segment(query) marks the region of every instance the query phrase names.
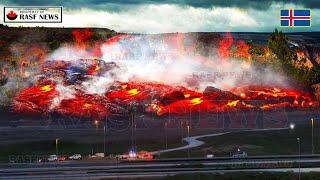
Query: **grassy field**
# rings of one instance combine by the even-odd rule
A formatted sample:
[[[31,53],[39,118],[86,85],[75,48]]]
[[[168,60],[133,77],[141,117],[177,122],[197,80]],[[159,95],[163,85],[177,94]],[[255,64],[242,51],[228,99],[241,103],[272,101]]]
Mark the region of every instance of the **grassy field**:
[[[77,153],[84,155],[86,155],[97,152],[104,152],[103,131],[96,132],[93,128],[93,130],[81,131],[75,131],[75,132],[64,130],[57,132],[52,130],[48,132],[44,131],[36,131],[24,132],[26,138],[23,138],[19,135],[20,140],[18,141],[16,136],[9,144],[2,143],[0,146],[0,162],[8,162],[9,156],[14,157],[21,155],[43,156],[52,154],[56,154],[56,149],[55,138],[59,138],[58,145],[58,154],[69,155]],[[132,145],[136,147],[138,151],[143,150],[152,151],[154,150],[165,149],[166,145],[164,133],[159,130],[148,130],[136,132],[133,144],[132,141],[132,137],[130,131],[118,133],[108,133],[106,136],[106,154],[119,154],[128,152]],[[181,137],[179,133],[173,132],[168,139],[167,137],[167,146],[171,148],[185,145],[186,143],[181,141]],[[33,137],[28,138],[32,132]],[[16,141],[18,142],[11,142]]]
[[[280,130],[248,132],[234,132],[220,136],[203,138],[199,140],[206,142],[202,147],[195,148],[188,150],[179,151],[162,154],[162,157],[187,157],[189,152],[190,157],[203,157],[207,154],[212,153],[216,156],[229,156],[230,152],[234,152],[238,148],[239,148],[245,151],[250,155],[291,155],[298,154],[299,150],[298,149],[297,137],[301,138],[301,154],[311,154],[312,150],[312,135],[311,126],[303,125],[299,125],[301,126],[296,126],[294,130]],[[320,130],[318,126],[314,126],[314,153],[320,153]]]
[[[244,150],[250,155],[277,155],[298,154],[298,148],[297,137],[301,138],[301,154],[311,154],[311,126],[304,125],[302,126],[296,126],[295,130],[280,130],[249,132],[233,132],[220,136],[203,138],[199,140],[206,141],[203,146],[187,150],[164,153],[158,158],[196,157],[203,157],[207,154],[212,153],[216,156],[228,156],[237,148]],[[101,130],[98,134],[94,131],[88,133],[82,132],[72,132],[63,136],[59,141],[58,146],[59,154],[70,154],[79,153],[86,155],[92,152],[103,152],[103,135]],[[8,156],[13,155],[47,155],[56,153],[54,137],[60,137],[52,132],[53,136],[48,139],[41,139],[40,135],[28,141],[24,142],[11,143],[6,145],[2,144],[0,154],[0,162],[8,162]],[[154,150],[165,149],[165,141],[164,132],[158,130],[159,132],[148,130],[148,132],[145,131],[137,132],[135,144],[138,150],[146,150],[150,151]],[[108,134],[106,138],[106,152],[109,154],[119,154],[128,151],[132,144],[130,132],[124,133]],[[181,137],[186,137],[175,129],[167,138],[168,148],[178,147],[186,144],[181,141]],[[314,128],[314,153],[320,153],[320,130],[316,124]]]

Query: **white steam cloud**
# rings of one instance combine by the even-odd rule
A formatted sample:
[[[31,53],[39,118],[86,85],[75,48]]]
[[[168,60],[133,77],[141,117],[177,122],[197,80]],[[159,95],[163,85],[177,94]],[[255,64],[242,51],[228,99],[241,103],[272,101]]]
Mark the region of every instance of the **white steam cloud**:
[[[102,55],[101,59],[108,63],[115,62],[119,68],[115,68],[99,76],[93,76],[81,83],[81,89],[90,94],[98,94],[103,95],[115,81],[120,81],[124,82],[133,81],[147,81],[163,83],[178,86],[184,86],[194,89],[203,90],[208,86],[213,86],[224,90],[228,90],[237,86],[252,85],[279,85],[283,86],[287,85],[285,76],[276,73],[269,69],[258,70],[256,67],[248,65],[245,60],[235,59],[221,59],[217,53],[217,49],[211,48],[209,53],[209,57],[204,57],[197,52],[196,43],[196,36],[193,36],[176,33],[177,34],[151,35],[132,35],[129,37],[125,37],[113,44],[106,44],[101,47]],[[70,47],[71,48],[62,47],[53,53],[49,58],[58,60],[70,57],[71,59],[91,57],[90,53],[82,50],[79,51]],[[71,51],[72,56],[64,56],[70,52]]]
[[[74,98],[75,90],[73,85],[66,86],[62,84],[62,80],[60,80],[56,82],[55,89],[57,91],[58,95],[54,97],[51,104],[49,108],[52,109],[53,109],[58,106],[61,102],[61,101],[66,99],[70,99]]]

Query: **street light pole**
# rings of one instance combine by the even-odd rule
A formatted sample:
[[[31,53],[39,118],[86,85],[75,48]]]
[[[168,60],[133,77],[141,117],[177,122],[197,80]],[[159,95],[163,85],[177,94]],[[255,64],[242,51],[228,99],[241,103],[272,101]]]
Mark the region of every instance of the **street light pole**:
[[[187,125],[188,139],[190,136],[190,127],[191,126]],[[190,158],[190,148],[188,148],[188,158]]]
[[[59,139],[57,138],[55,139],[56,151],[56,155],[58,155],[58,143]]]
[[[104,125],[104,156],[106,156],[106,125]]]
[[[312,130],[312,154],[314,154],[314,120],[315,119],[311,118]]]
[[[98,128],[99,122],[100,121],[96,120],[94,122],[96,132],[97,134]]]
[[[99,122],[100,121],[96,120],[94,122],[96,134],[97,138],[98,136],[98,132]],[[98,152],[98,142],[96,145],[96,152]]]
[[[167,149],[168,148],[167,135],[167,129],[166,131],[167,126],[167,122],[165,122],[165,148]]]
[[[298,164],[299,168],[299,180],[301,179],[301,163],[300,165],[301,161],[301,151],[300,138],[297,138],[298,145],[299,149],[299,160]]]

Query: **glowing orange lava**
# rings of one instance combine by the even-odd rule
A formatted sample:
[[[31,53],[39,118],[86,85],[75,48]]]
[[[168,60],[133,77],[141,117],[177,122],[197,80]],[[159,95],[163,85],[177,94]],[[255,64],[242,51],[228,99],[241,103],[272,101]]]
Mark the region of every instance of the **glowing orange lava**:
[[[237,106],[237,105],[239,101],[240,100],[236,100],[234,101],[229,102],[228,101],[227,106],[233,107]]]
[[[191,104],[196,105],[197,105],[203,102],[204,101],[200,98],[193,98],[195,99],[191,99],[190,102]]]
[[[140,93],[141,92],[137,89],[132,89],[127,91],[129,95],[134,96]]]

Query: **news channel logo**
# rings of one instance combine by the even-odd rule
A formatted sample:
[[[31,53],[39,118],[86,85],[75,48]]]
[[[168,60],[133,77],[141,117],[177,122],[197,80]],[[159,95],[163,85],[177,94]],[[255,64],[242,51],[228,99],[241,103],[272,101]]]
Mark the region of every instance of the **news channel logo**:
[[[63,6],[5,6],[3,10],[4,23],[62,23]]]

